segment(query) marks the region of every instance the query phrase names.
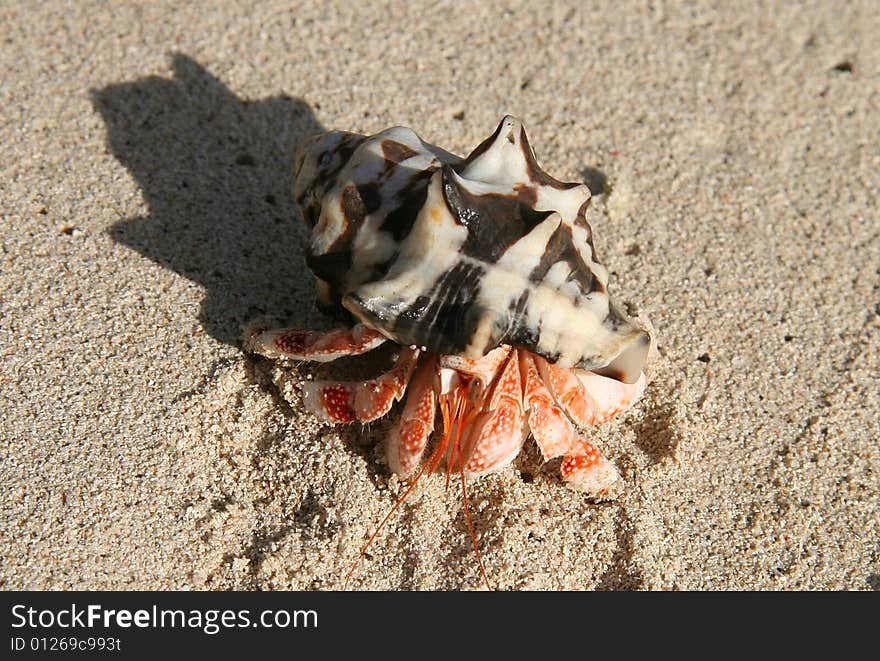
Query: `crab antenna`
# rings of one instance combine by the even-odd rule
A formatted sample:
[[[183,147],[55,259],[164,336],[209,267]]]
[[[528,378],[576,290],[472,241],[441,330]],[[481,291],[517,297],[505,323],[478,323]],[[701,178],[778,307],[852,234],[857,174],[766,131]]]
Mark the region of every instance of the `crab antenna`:
[[[465,406],[465,397],[463,397],[460,388],[455,391],[455,412],[452,419],[455,424],[454,431],[454,437],[450,446],[447,461],[446,480],[445,487],[448,491],[453,467],[457,456],[460,452],[460,440],[464,424],[462,408]]]
[[[450,404],[449,397],[441,395],[439,403],[444,425],[444,432],[441,438],[408,487],[386,514],[375,530],[360,550],[358,557],[347,573],[343,583],[343,590],[346,590],[349,582],[368,549],[381,531],[413,490],[424,473],[434,472],[448,451],[447,463],[446,488],[448,488],[455,460],[461,452],[461,437],[464,431],[479,414],[480,407],[470,406],[470,389],[466,388],[464,394],[460,388],[455,390],[454,398]],[[466,488],[466,481],[463,460],[460,469],[465,518],[482,577],[488,589],[493,589],[486,573],[470,513]]]
[[[474,391],[469,384],[466,392],[457,391],[459,406],[456,413],[455,419],[457,423],[455,438],[450,449],[447,464],[446,486],[448,490],[452,472],[457,461],[462,457],[461,463],[463,466],[466,461],[462,451],[462,436],[480,414],[483,407],[485,397],[481,393],[476,399],[473,395]]]
[[[470,514],[467,494],[466,489],[466,479],[463,466],[460,470],[465,518],[482,577],[488,589],[492,591],[493,589],[486,572],[482,559],[476,534]]]
[[[426,470],[428,465],[426,462],[416,475],[412,482],[387,513],[378,526],[360,550],[358,557],[346,575],[343,585],[343,591],[345,591],[349,582],[369,547],[394,513],[402,504],[415,487],[419,479]]]
[[[429,472],[433,473],[439,464],[448,447],[452,422],[452,417],[447,397],[441,395],[440,400],[440,405],[444,428],[443,435],[426,463]]]
[[[348,583],[361,561],[366,551],[387,523],[394,512],[398,509],[413,490],[421,477],[426,472],[433,472],[444,454],[448,445],[448,438],[449,418],[448,403],[442,397],[440,401],[444,425],[444,436],[434,449],[431,455],[424,463],[412,482],[387,513],[378,526],[361,549],[358,557],[347,574],[343,584],[343,591],[347,588]]]

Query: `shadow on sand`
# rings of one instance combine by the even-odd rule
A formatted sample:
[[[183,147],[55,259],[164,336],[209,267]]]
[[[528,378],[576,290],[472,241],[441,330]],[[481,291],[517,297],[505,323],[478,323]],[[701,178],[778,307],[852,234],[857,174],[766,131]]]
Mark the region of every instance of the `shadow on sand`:
[[[203,286],[206,293],[198,316],[206,331],[217,340],[237,346],[242,325],[259,315],[271,315],[293,324],[307,320],[313,301],[313,278],[304,263],[304,249],[308,231],[295,214],[292,196],[294,154],[302,139],[323,130],[307,103],[284,95],[255,101],[242,100],[195,61],[183,54],[172,56],[173,78],[151,76],[132,82],[119,83],[91,92],[93,105],[107,124],[109,149],[137,181],[149,208],[149,215],[120,221],[109,230],[113,239]]]

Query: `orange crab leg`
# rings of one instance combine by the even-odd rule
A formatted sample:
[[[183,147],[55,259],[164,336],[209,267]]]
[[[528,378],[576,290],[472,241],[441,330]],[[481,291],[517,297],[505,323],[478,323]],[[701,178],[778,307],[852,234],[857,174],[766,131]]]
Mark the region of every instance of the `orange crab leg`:
[[[512,349],[500,374],[491,391],[491,395],[485,407],[463,433],[460,445],[460,456],[455,458],[453,465],[456,470],[462,466],[465,473],[475,475],[494,472],[509,464],[519,451],[525,439],[522,403],[522,386],[517,351]]]
[[[523,403],[528,415],[528,423],[545,461],[571,453],[575,446],[576,434],[571,423],[562,410],[554,404],[552,396],[541,377],[533,354],[525,351],[520,351],[520,364],[525,384]]]
[[[631,406],[644,393],[646,378],[643,372],[635,383],[628,384],[584,370],[561,368],[536,355],[535,360],[542,377],[556,401],[579,427],[585,427],[603,423]]]
[[[386,341],[386,337],[377,331],[360,323],[351,328],[340,328],[327,331],[318,331],[289,328],[268,329],[258,326],[251,328],[246,334],[244,342],[246,350],[270,358],[280,358],[316,362],[329,362],[341,357],[363,354],[376,348]]]
[[[413,349],[404,349],[401,353],[392,369],[377,378],[361,382],[308,381],[302,387],[303,402],[306,408],[320,418],[331,423],[371,422],[386,414],[394,403],[403,397],[411,374],[415,366],[419,352]]]
[[[618,480],[620,476],[615,466],[594,446],[583,438],[578,438],[575,451],[564,458],[560,468],[560,472],[567,485],[577,490],[585,492],[594,498],[606,495],[613,484]]]
[[[387,458],[390,469],[402,478],[408,478],[414,473],[420,462],[434,427],[437,395],[436,390],[437,361],[435,357],[431,356],[419,365],[409,385],[409,392],[400,419],[390,432],[387,443]]]
[[[563,478],[569,486],[595,497],[605,494],[619,478],[617,470],[597,448],[584,439],[578,436],[571,422],[562,410],[553,403],[553,399],[546,383],[542,380],[538,366],[539,357],[522,351],[520,360],[525,381],[524,403],[528,411],[528,424],[545,460],[560,456],[565,456],[560,469]]]

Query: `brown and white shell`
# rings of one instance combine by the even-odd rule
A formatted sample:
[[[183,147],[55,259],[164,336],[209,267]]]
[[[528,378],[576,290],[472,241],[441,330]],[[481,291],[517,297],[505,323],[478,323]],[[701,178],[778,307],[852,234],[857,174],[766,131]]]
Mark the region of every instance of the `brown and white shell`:
[[[638,378],[651,347],[649,332],[620,312],[607,291],[608,272],[596,257],[590,225],[584,216],[591,196],[585,184],[559,182],[538,166],[521,121],[506,115],[493,134],[463,159],[424,142],[409,128],[393,127],[370,137],[335,131],[316,137],[297,157],[295,198],[312,232],[306,261],[319,280],[319,301],[326,306],[341,306],[359,320],[401,345],[413,345],[434,352],[477,359],[502,344],[521,346],[561,366],[587,369],[630,383]]]

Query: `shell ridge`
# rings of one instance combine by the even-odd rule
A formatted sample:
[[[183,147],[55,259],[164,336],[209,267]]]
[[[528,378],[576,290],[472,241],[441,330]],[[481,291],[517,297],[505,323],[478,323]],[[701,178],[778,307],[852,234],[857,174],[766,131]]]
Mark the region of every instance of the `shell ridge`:
[[[585,184],[558,181],[540,167],[520,119],[507,115],[490,135],[463,159],[427,143],[406,127],[393,127],[371,137],[335,132],[313,141],[297,162],[296,199],[313,230],[306,263],[324,283],[322,299],[342,306],[358,319],[399,343],[477,359],[504,342],[520,346],[562,366],[601,370],[623,381],[638,377],[651,336],[616,307],[607,291],[608,272],[597,258],[592,229],[585,215],[591,196]]]

